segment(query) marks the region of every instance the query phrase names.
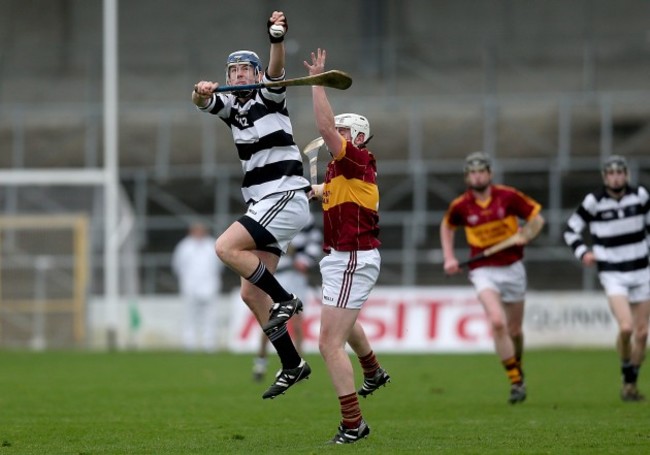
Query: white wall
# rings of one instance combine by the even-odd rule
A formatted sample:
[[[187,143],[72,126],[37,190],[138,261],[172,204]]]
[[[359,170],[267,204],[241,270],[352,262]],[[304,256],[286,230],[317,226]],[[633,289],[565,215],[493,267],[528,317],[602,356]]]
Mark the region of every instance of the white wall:
[[[383,287],[375,289],[359,316],[377,352],[491,352],[493,348],[491,335],[482,310],[471,287],[444,288],[432,287]],[[526,347],[570,346],[575,347],[614,347],[617,328],[602,292],[530,292],[527,298],[524,328]],[[119,304],[118,346],[122,348],[155,349],[181,349],[181,325],[183,318],[183,303],[176,297],[140,296]],[[240,299],[237,292],[220,297],[218,304],[218,349],[234,352],[253,352],[257,349],[260,330],[250,312]],[[106,342],[103,303],[101,299],[91,299],[88,310],[89,340],[90,347],[103,348]],[[315,299],[306,305],[303,326],[305,334],[304,351],[317,352],[320,303]],[[130,312],[135,308],[140,318],[140,327],[133,327],[130,321]]]

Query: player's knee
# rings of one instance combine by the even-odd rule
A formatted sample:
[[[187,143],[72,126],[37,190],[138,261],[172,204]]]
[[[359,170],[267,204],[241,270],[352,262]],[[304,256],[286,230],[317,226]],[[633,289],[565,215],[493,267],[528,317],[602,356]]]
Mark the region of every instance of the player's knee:
[[[326,337],[320,335],[319,340],[319,351],[325,362],[326,361],[331,357],[331,356],[334,350],[332,344],[325,341]]]
[[[321,355],[326,363],[329,355],[328,347],[327,346],[321,342],[319,342],[319,351]]]
[[[630,340],[633,332],[632,326],[625,323],[622,323],[619,328],[619,335],[621,339],[621,340],[626,341]]]
[[[514,326],[510,325],[512,326],[509,326],[509,334],[511,338],[518,338],[523,336],[523,331],[521,325]]]
[[[215,245],[214,246],[216,255],[224,262],[226,262],[226,259],[228,255],[228,249],[225,241],[220,237],[215,241]]]
[[[641,344],[645,345],[647,341],[648,335],[648,328],[646,325],[645,327],[641,328],[636,331],[634,336],[636,345],[637,344]]]
[[[252,308],[252,306],[256,299],[256,294],[255,290],[247,286],[243,286],[240,291],[240,296],[242,300],[248,306]]]
[[[491,321],[491,326],[492,330],[495,335],[501,335],[505,334],[506,330],[506,325],[502,319],[498,318],[493,318]]]

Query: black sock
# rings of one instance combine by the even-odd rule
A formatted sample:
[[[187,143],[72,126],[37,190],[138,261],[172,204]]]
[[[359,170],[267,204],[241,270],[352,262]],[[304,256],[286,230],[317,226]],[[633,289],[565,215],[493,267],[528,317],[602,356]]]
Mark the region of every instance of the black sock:
[[[301,358],[295,347],[289,334],[286,325],[283,325],[269,335],[269,340],[275,348],[280,358],[283,369],[291,368],[295,368],[301,363]]]
[[[261,289],[269,295],[274,302],[283,302],[291,299],[292,295],[288,293],[278,282],[274,276],[268,271],[262,261],[260,261],[256,269],[251,276],[246,279]]]
[[[623,361],[622,363],[621,370],[623,378],[623,383],[629,383],[633,384],[637,382],[639,367],[632,364],[628,361]]]

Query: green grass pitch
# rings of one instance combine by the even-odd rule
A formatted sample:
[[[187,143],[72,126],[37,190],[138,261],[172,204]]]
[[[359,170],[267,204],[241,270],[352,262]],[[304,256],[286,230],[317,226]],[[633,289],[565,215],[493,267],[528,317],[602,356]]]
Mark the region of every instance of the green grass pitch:
[[[620,378],[617,356],[613,350],[589,351],[556,350],[528,352],[524,360],[529,393],[526,403],[514,406],[507,404],[508,383],[495,355],[379,355],[380,361],[393,377],[392,383],[361,402],[362,411],[372,430],[369,438],[351,446],[329,446],[324,443],[334,435],[339,419],[338,404],[323,363],[318,355],[307,356],[313,370],[312,376],[275,400],[262,400],[260,396],[270,382],[272,374],[261,384],[251,380],[252,355],[213,355],[164,352],[91,353],[85,352],[54,352],[36,353],[0,351],[0,455],[57,454],[289,454],[351,453],[370,454],[412,453],[461,454],[575,454],[644,453],[650,446],[649,403],[623,403],[619,397]],[[650,373],[641,369],[640,390],[650,392]],[[361,376],[354,360],[357,379]]]

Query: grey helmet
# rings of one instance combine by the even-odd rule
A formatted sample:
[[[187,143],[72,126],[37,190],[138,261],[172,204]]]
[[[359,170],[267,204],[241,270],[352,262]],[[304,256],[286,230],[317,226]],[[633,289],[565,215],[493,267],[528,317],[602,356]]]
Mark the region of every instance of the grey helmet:
[[[473,170],[482,170],[484,169],[491,170],[492,163],[490,157],[485,152],[479,151],[471,153],[465,158],[464,167],[464,172],[467,173]]]
[[[611,170],[621,170],[627,172],[628,167],[626,159],[620,155],[612,155],[603,161],[602,166],[602,170],[603,174]]]

